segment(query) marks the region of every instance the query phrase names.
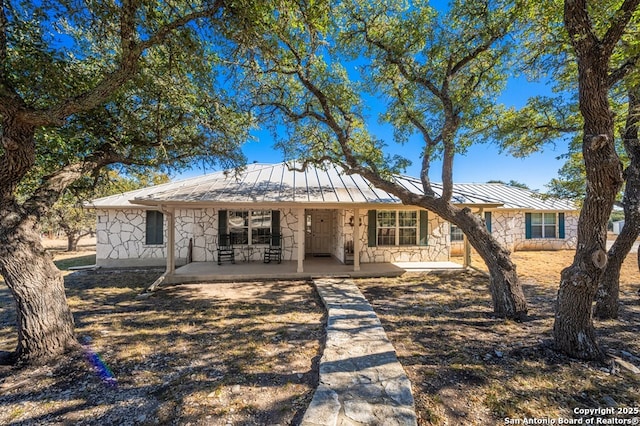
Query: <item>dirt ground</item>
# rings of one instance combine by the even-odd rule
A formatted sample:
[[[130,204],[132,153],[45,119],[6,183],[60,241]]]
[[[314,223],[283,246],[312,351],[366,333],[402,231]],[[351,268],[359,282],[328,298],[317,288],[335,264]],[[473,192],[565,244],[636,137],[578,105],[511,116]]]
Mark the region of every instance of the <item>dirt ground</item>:
[[[105,424],[253,425],[298,424],[317,384],[317,364],[322,351],[324,311],[311,285],[306,282],[277,282],[186,285],[165,288],[150,298],[136,298],[162,271],[128,271],[112,273],[98,272],[64,272],[68,297],[83,350],[52,365],[20,369],[0,366],[0,424],[30,425]],[[412,383],[419,425],[504,425],[506,420],[576,418],[575,408],[640,407],[640,377],[617,364],[603,365],[572,360],[552,351],[553,306],[561,269],[570,263],[572,252],[520,252],[513,254],[529,303],[530,318],[521,324],[493,317],[487,278],[479,273],[413,274],[394,279],[369,279],[356,281],[377,312]],[[621,282],[621,317],[614,321],[595,321],[599,340],[606,353],[640,366],[640,300],[637,293],[640,281],[634,255],[624,265]],[[0,283],[0,350],[11,351],[16,345],[14,313],[8,289]],[[90,244],[80,253],[56,256],[58,262],[92,261]]]
[[[399,279],[362,280],[357,283],[378,314],[412,383],[420,425],[489,425],[522,424],[525,418],[539,421],[565,419],[586,422],[588,417],[601,422],[615,418],[629,420],[640,417],[640,374],[633,373],[617,364],[604,365],[573,360],[554,352],[552,343],[553,307],[562,268],[571,263],[573,253],[569,251],[552,252],[517,252],[512,255],[523,283],[529,306],[529,320],[519,323],[493,317],[487,277],[475,272],[438,275],[406,275]],[[638,294],[640,280],[635,255],[626,260],[621,273],[621,307],[619,320],[595,321],[601,349],[608,354],[640,367],[640,298]],[[581,408],[602,409],[607,408],[636,410],[634,415],[580,416],[572,410]]]
[[[65,276],[68,300],[74,314],[77,335],[82,345],[82,350],[51,365],[22,369],[0,366],[0,424],[23,425],[141,425],[164,424],[195,425],[258,425],[299,423],[317,385],[317,366],[324,334],[323,323],[324,312],[310,282],[226,283],[168,287],[147,298],[137,298],[141,291],[158,277],[162,271],[127,271],[106,273],[98,272],[76,272]],[[7,287],[0,283],[0,350],[9,351],[16,347],[15,314]],[[65,261],[74,254],[64,254]],[[86,252],[75,254],[84,258]]]

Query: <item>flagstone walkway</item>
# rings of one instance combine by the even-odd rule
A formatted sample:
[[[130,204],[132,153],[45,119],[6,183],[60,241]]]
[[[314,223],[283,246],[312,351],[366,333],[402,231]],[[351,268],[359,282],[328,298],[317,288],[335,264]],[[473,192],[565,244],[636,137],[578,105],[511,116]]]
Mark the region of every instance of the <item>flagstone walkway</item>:
[[[320,372],[319,385],[302,421],[302,426],[331,425],[417,425],[411,386],[403,368],[397,360],[396,353],[373,309],[351,279],[333,278],[318,278],[314,283],[328,313],[326,344],[319,368]]]

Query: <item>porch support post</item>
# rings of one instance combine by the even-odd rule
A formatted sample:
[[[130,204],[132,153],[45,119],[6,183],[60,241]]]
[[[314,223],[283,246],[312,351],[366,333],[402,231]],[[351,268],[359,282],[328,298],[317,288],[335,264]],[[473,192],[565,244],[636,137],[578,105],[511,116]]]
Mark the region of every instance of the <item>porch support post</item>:
[[[464,246],[464,254],[463,265],[465,269],[469,267],[471,264],[471,247],[469,243],[468,239],[466,235],[463,236]]]
[[[302,208],[297,211],[298,218],[296,234],[297,243],[297,272],[300,273],[304,272],[303,263],[304,263],[305,243],[305,223],[306,219],[305,214],[305,210],[306,209]]]
[[[175,211],[173,208],[169,209],[163,208],[162,210],[167,216],[167,256],[166,275],[172,275],[175,271]]]
[[[353,239],[354,261],[354,271],[360,271],[360,261],[359,257],[360,247],[360,228],[359,223],[360,225],[359,209],[354,207],[354,218],[353,235],[354,241]]]

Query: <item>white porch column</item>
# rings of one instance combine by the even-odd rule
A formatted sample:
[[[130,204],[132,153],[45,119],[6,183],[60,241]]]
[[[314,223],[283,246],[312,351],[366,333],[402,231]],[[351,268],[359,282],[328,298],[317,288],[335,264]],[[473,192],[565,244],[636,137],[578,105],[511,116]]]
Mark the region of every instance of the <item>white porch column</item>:
[[[297,272],[301,273],[304,272],[303,263],[304,263],[305,243],[305,225],[306,219],[305,214],[305,210],[306,209],[302,208],[297,210],[298,219],[296,233],[296,238],[298,243],[297,248]]]
[[[463,266],[465,269],[469,267],[471,263],[471,248],[467,237],[466,234],[463,234],[463,247],[464,251],[463,262]]]
[[[359,215],[359,209],[354,207],[354,217],[353,238],[354,238],[353,242],[354,258],[354,271],[360,271],[360,261],[359,257],[360,247],[360,225],[361,221]]]
[[[167,215],[167,228],[168,226],[167,235],[167,256],[166,275],[172,275],[175,271],[175,211],[173,208],[169,209],[164,209],[163,207],[162,211]]]

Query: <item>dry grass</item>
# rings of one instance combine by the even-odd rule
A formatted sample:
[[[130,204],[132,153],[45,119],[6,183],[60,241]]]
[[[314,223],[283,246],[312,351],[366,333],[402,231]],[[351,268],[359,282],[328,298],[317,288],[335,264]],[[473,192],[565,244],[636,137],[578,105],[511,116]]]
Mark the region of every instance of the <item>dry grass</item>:
[[[399,279],[362,280],[358,283],[381,319],[412,382],[420,425],[480,425],[505,424],[504,418],[578,418],[572,410],[577,407],[604,408],[615,402],[620,407],[640,407],[640,377],[618,368],[571,360],[554,352],[552,346],[553,305],[562,268],[570,263],[572,252],[520,252],[513,255],[523,281],[530,308],[530,319],[523,324],[492,317],[487,278],[477,273],[405,276]],[[640,283],[635,256],[625,262],[621,282],[622,307],[620,320],[595,322],[602,348],[610,354],[621,356],[621,351],[640,356],[640,304],[636,292]]]
[[[297,424],[309,402],[317,382],[317,361],[321,351],[323,311],[311,286],[304,282],[243,283],[169,287],[148,299],[136,299],[143,287],[154,281],[160,272],[128,272],[116,273],[77,273],[65,275],[68,297],[75,316],[78,336],[85,342],[86,354],[62,359],[54,365],[19,370],[0,366],[0,424],[208,424],[212,425]],[[603,408],[614,402],[621,407],[640,407],[640,384],[638,376],[611,367],[567,359],[552,350],[553,305],[561,269],[571,262],[572,252],[519,252],[514,255],[530,306],[530,319],[521,324],[492,317],[486,278],[477,273],[455,273],[440,275],[409,275],[396,279],[361,280],[357,282],[378,313],[411,380],[420,425],[503,425],[505,417],[571,417],[575,407]],[[640,283],[634,256],[624,264],[621,282],[621,319],[595,323],[603,349],[618,356],[622,350],[640,356],[640,305],[636,292]],[[0,284],[0,351],[15,348],[15,315],[7,288]],[[100,378],[87,358],[89,351],[99,354],[117,379],[117,386]],[[70,263],[87,252],[68,255]]]
[[[20,370],[0,366],[0,424],[184,424],[288,424],[297,422],[308,405],[317,382],[317,360],[321,350],[323,313],[311,285],[305,282],[238,283],[170,287],[147,299],[135,298],[145,286],[152,282],[160,273],[122,272],[118,273],[77,273],[66,276],[67,295],[76,321],[76,332],[85,345],[85,355],[98,354],[113,374],[117,382],[101,379],[96,366],[81,355],[64,358],[54,365]],[[6,286],[0,288],[0,350],[12,350],[15,346],[15,330]]]

